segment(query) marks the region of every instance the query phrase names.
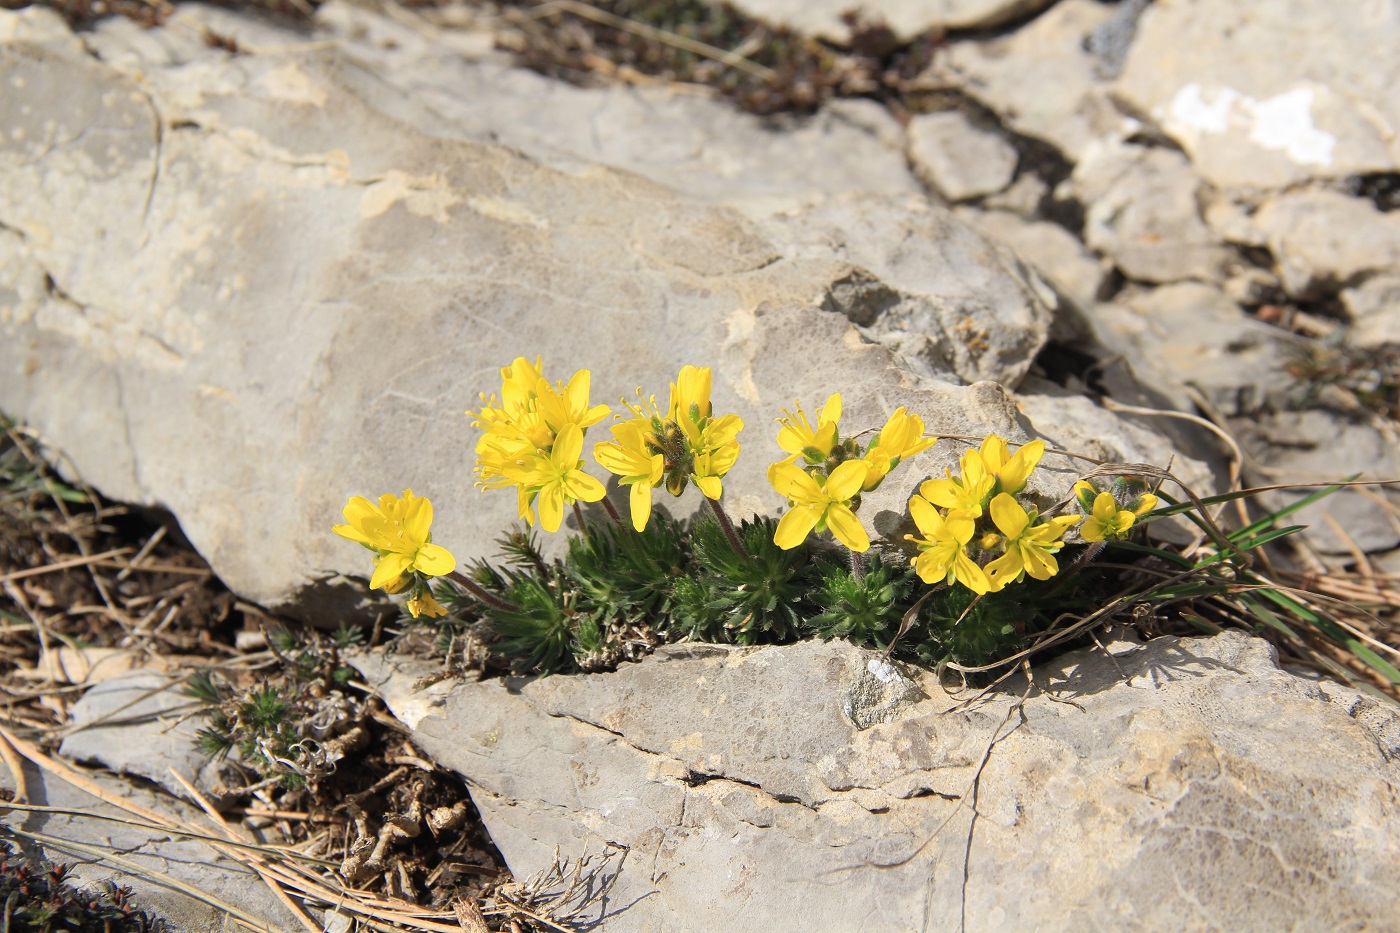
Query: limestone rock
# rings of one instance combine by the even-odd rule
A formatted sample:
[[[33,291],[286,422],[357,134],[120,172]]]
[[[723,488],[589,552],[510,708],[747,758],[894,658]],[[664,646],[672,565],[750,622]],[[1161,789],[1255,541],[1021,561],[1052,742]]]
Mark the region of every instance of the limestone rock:
[[[1381,428],[1318,408],[1299,411],[1280,411],[1233,425],[1238,437],[1257,462],[1269,464],[1268,483],[1323,484],[1357,474],[1364,480],[1393,480],[1400,475],[1400,449],[1393,440],[1393,428]],[[1305,535],[1312,546],[1327,554],[1353,554],[1356,547],[1365,552],[1390,550],[1400,544],[1400,532],[1392,510],[1400,507],[1400,496],[1392,487],[1366,490],[1342,489],[1290,515],[1288,523],[1308,526]],[[1290,504],[1316,491],[1316,487],[1269,492],[1262,502],[1273,509]],[[1390,501],[1390,510],[1378,498]]]
[[[543,353],[553,376],[593,367],[593,399],[617,400],[640,384],[658,389],[686,362],[716,367],[716,406],[744,416],[746,455],[725,486],[749,510],[776,506],[763,467],[781,454],[765,424],[796,396],[813,405],[837,388],[867,398],[851,427],[877,427],[896,404],[908,404],[940,432],[1026,434],[1004,393],[963,390],[958,384],[990,379],[1013,387],[1043,342],[1053,296],[1013,258],[922,201],[874,196],[838,199],[757,221],[601,165],[555,170],[505,147],[421,134],[394,117],[398,95],[361,92],[369,77],[328,49],[289,47],[273,55],[233,57],[192,40],[176,57],[150,36],[107,62],[67,39],[0,46],[1,114],[10,131],[0,143],[1,408],[32,423],[108,496],[168,507],[222,579],[248,599],[288,606],[337,574],[367,572],[361,553],[328,533],[348,495],[412,488],[437,500],[437,536],[465,559],[492,551],[491,541],[516,518],[513,499],[471,490],[469,448],[475,437],[461,414],[514,355]],[[871,273],[900,300],[861,331],[819,306],[843,280]],[[912,364],[865,342],[874,338],[909,347]],[[33,9],[2,16],[41,20],[54,14]],[[954,449],[927,464],[954,463]],[[322,594],[319,612],[340,611]]]
[[[1400,43],[1400,20],[1387,4],[1360,4],[1340,12],[1330,0],[1286,0],[1264,4],[1217,3],[1210,0],[1152,3],[1139,21],[1137,34],[1115,92],[1133,112],[1148,116],[1187,151],[1200,174],[1219,187],[1279,188],[1311,178],[1330,178],[1400,169],[1400,140],[1391,128],[1400,126],[1400,59],[1393,52]]]
[[[1324,190],[1299,190],[1271,198],[1255,213],[1254,224],[1273,252],[1283,286],[1290,295],[1300,298],[1314,298],[1360,282],[1365,276],[1379,272],[1400,273],[1400,214],[1379,211],[1367,200]]]
[[[1350,343],[1359,347],[1377,347],[1400,344],[1400,275],[1379,275],[1368,279],[1357,287],[1345,289],[1341,292],[1341,300],[1353,322],[1348,337]]]
[[[1193,279],[1211,282],[1221,276],[1232,255],[1202,219],[1198,205],[1199,182],[1188,162],[1180,153],[1167,149],[1127,145],[1099,146],[1074,168],[1073,185],[1078,199],[1086,205],[1085,238],[1087,245],[1112,259],[1128,278],[1159,283]]]
[[[1197,386],[1218,409],[1228,415],[1252,412],[1268,392],[1281,390],[1292,382],[1282,364],[1302,346],[1301,341],[1284,331],[1249,318],[1217,288],[1199,283],[1181,283],[1135,293],[1095,307],[1090,319],[1101,344],[1122,355],[1125,365],[1130,365],[1141,383],[1169,399],[1169,405],[1189,412],[1193,407],[1187,384]]]
[[[1096,301],[1107,274],[1103,264],[1090,255],[1081,242],[1065,228],[1047,221],[1028,221],[1004,211],[980,211],[969,209],[958,209],[957,216],[983,235],[1006,244],[1033,267],[1059,294],[1081,309],[1091,308]]]
[[[1208,639],[1167,639],[1071,653],[1039,668],[1022,717],[1011,709],[1020,687],[960,710],[927,673],[907,668],[891,678],[921,685],[894,704],[886,721],[854,723],[846,712],[880,656],[838,642],[746,649],[680,645],[611,674],[458,685],[434,714],[409,718],[415,743],[437,762],[466,776],[493,839],[517,876],[536,871],[560,851],[574,857],[610,842],[630,847],[604,910],[609,931],[808,930],[815,915],[829,929],[909,930],[934,917],[962,917],[968,929],[1195,929],[1204,921],[1231,928],[1385,926],[1400,877],[1390,830],[1400,816],[1400,717],[1352,690],[1282,672],[1267,644],[1236,631]],[[410,683],[420,672],[379,654],[356,661],[371,685]]]
[[[159,872],[245,912],[245,917],[273,933],[291,933],[305,929],[253,871],[237,860],[214,850],[204,842],[175,835],[167,830],[132,826],[130,813],[25,762],[24,769],[28,803],[76,811],[72,813],[4,812],[4,822],[16,828],[92,847],[130,861],[146,871]],[[133,871],[119,869],[55,843],[41,846],[46,858],[70,865],[69,881],[79,886],[96,886],[107,881],[132,888],[134,903],[163,920],[168,933],[231,933],[245,928],[225,911]],[[98,772],[84,772],[84,777],[110,794],[194,827],[198,833],[219,834],[198,808]],[[15,783],[7,768],[0,768],[0,787],[15,791]]]
[[[999,136],[977,127],[963,114],[956,110],[914,115],[908,126],[910,160],[919,178],[949,201],[963,201],[1002,191],[1009,185],[1015,173],[1018,157],[1015,149]]]
[[[1047,6],[1053,0],[736,0],[733,6],[750,16],[800,32],[842,42],[850,40],[851,28],[845,17],[849,13],[855,13],[864,25],[886,25],[904,42],[931,30],[990,28],[1033,13]]]
[[[991,39],[970,39],[952,42],[936,57],[931,73],[941,81],[951,81],[995,113],[1014,131],[1051,143],[1072,160],[1077,160],[1093,141],[1121,132],[1124,119],[1108,100],[1102,83],[1096,78],[1094,57],[1085,49],[1086,40],[1112,15],[1114,7],[1092,0],[1062,0],[1037,19],[1014,31]]]
[[[446,31],[429,32],[346,2],[332,2],[317,12],[318,33],[303,42],[331,36],[363,73],[349,72],[357,95],[387,97],[378,107],[427,135],[510,146],[549,166],[573,173],[600,163],[640,174],[696,199],[738,207],[751,213],[797,208],[810,199],[852,191],[897,196],[921,191],[904,158],[904,131],[885,108],[869,100],[839,100],[813,116],[776,125],[705,95],[681,93],[666,87],[618,86],[582,89],[514,66],[489,50],[466,55]],[[246,18],[206,9],[199,14],[223,30],[239,31]]]
[[[222,767],[196,746],[195,735],[203,720],[189,716],[199,703],[181,692],[183,678],[175,681],[157,674],[136,673],[102,682],[87,690],[71,709],[71,721],[59,750],[63,756],[79,761],[100,763],[118,774],[134,775],[158,785],[177,798],[188,796],[181,785],[171,774],[172,768],[217,803]]]

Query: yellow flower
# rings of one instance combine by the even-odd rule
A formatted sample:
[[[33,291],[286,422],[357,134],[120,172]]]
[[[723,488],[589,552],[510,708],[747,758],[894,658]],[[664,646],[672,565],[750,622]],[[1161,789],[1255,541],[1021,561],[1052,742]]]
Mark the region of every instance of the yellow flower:
[[[735,437],[743,427],[742,419],[732,413],[714,419],[711,399],[711,368],[686,365],[672,384],[667,414],[663,416],[653,396],[644,398],[638,388],[639,404],[622,401],[633,414],[625,439],[619,435],[617,444],[599,444],[594,447],[594,456],[603,467],[633,483],[633,522],[638,531],[643,530],[651,509],[651,488],[664,482],[669,492],[678,497],[692,481],[708,499],[717,500],[722,496],[722,479],[736,463],[741,448]],[[661,477],[653,474],[653,457],[661,457]],[[645,474],[648,482],[644,492],[638,479]]]
[[[431,617],[442,617],[447,615],[447,610],[437,602],[425,585],[420,593],[416,594],[408,599],[406,605],[413,618],[419,618],[422,614]]]
[[[927,499],[917,495],[910,498],[909,507],[910,513],[924,538],[906,534],[905,539],[912,541],[918,546],[920,553],[911,561],[921,580],[929,584],[946,581],[950,584],[959,582],[979,595],[989,591],[991,584],[982,568],[968,556],[967,546],[975,531],[975,521],[967,512],[953,511],[944,518]]]
[[[1024,488],[1030,475],[1043,456],[1046,445],[1043,440],[1035,440],[1021,446],[1015,455],[1008,456],[1008,446],[1004,439],[996,435],[989,435],[982,444],[980,454],[986,472],[996,477],[998,487],[996,491],[1014,495]]]
[[[708,421],[695,434],[690,431],[688,418],[679,422],[685,432],[690,450],[694,458],[690,478],[708,499],[719,500],[722,494],[722,478],[734,465],[740,453],[740,446],[736,440],[737,434],[743,427],[743,422],[737,415],[730,414]]]
[[[1053,555],[1063,547],[1062,537],[1066,531],[1080,520],[1080,516],[1064,516],[1049,519],[1037,524],[1032,524],[1032,517],[1010,494],[1000,493],[992,499],[989,508],[992,520],[1005,537],[1005,553],[987,566],[986,573],[995,591],[1027,574],[1038,580],[1046,580],[1058,572],[1058,563]]]
[[[1085,541],[1096,542],[1125,537],[1134,525],[1137,518],[1156,507],[1158,500],[1155,495],[1144,494],[1127,509],[1120,509],[1114,495],[1109,491],[1100,492],[1089,482],[1082,480],[1075,483],[1074,492],[1082,508],[1090,513],[1079,532]]]
[[[996,477],[986,469],[981,452],[969,449],[960,457],[961,477],[954,477],[951,471],[944,470],[948,478],[926,480],[920,487],[919,494],[934,504],[951,511],[962,511],[974,518],[980,517],[996,482]]]
[[[606,492],[602,484],[582,470],[580,457],[583,446],[583,431],[579,425],[571,423],[565,425],[556,438],[549,454],[537,456],[535,468],[522,485],[537,495],[541,526],[548,532],[556,532],[562,523],[564,507],[577,501],[594,502],[602,499]]]
[[[924,424],[920,416],[908,414],[906,408],[900,407],[890,416],[885,425],[870,443],[863,458],[870,467],[864,485],[864,491],[870,491],[878,487],[888,473],[897,466],[902,459],[924,451],[933,445],[937,439],[924,437]]]
[[[622,484],[631,486],[630,505],[634,528],[640,532],[646,528],[652,508],[652,489],[661,483],[664,475],[664,458],[662,454],[652,452],[650,425],[647,419],[634,418],[611,427],[616,442],[601,442],[594,445],[594,456],[597,462],[612,473],[619,476]]]
[[[819,532],[829,529],[841,543],[853,551],[862,552],[870,547],[869,537],[851,508],[851,500],[859,494],[868,467],[862,460],[848,460],[836,467],[823,483],[792,463],[785,461],[770,465],[768,472],[769,483],[792,504],[780,521],[774,535],[774,542],[784,549],[798,547],[814,529]]]
[[[814,430],[798,402],[795,415],[784,408],[782,418],[776,419],[782,426],[779,432],[778,441],[783,450],[793,455],[789,460],[795,460],[801,457],[814,464],[824,462],[838,442],[838,425],[842,412],[842,400],[839,393],[833,393],[822,407],[817,412],[817,426]]]
[[[536,388],[536,396],[541,416],[550,430],[557,434],[570,424],[585,429],[601,420],[612,411],[610,407],[602,404],[590,407],[588,401],[592,373],[587,369],[581,369],[575,373],[566,386],[551,387],[546,379],[540,378]]]
[[[697,424],[703,419],[709,418],[713,412],[710,399],[712,376],[710,368],[687,365],[680,370],[677,381],[670,385],[671,390],[668,414],[669,420],[680,421],[683,417]]]
[[[443,547],[431,543],[430,529],[433,513],[430,500],[415,495],[406,488],[401,498],[388,494],[381,496],[377,505],[362,497],[351,497],[343,511],[346,524],[335,525],[332,530],[343,537],[357,542],[377,552],[376,566],[370,584],[371,589],[395,587],[394,591],[402,589],[401,578],[407,573],[416,572],[431,576],[445,575],[453,571],[456,565],[454,556]]]

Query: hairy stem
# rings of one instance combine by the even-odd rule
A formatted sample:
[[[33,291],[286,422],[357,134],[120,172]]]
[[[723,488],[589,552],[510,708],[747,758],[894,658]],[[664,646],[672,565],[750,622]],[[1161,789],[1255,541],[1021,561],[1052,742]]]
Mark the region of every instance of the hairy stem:
[[[617,527],[621,529],[629,527],[611,500],[609,496],[605,495],[601,501],[609,516]]]
[[[572,503],[573,511],[580,531],[586,541],[591,541],[591,535],[590,530],[585,520],[577,500]]]
[[[852,550],[848,548],[848,552],[850,556],[850,564],[853,579],[857,582],[863,581],[865,577],[865,563],[863,553]]]
[[[705,497],[705,501],[708,503],[734,551],[740,556],[746,559],[751,559],[751,555],[746,551],[731,521],[717,500]]]
[[[508,612],[520,612],[519,607],[498,597],[486,590],[468,576],[454,569],[448,576],[481,603],[497,610]]]

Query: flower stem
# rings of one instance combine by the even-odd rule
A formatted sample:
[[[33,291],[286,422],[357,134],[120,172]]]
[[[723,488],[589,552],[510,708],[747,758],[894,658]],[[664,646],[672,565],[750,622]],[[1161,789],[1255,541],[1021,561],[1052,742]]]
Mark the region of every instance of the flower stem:
[[[572,505],[577,524],[585,540],[591,542],[591,535],[590,530],[585,520],[577,500],[575,500]]]
[[[490,593],[468,576],[454,569],[448,576],[456,583],[461,586],[472,596],[480,602],[492,608],[507,612],[520,612],[519,607]]]
[[[865,577],[865,565],[863,553],[852,550],[848,548],[848,552],[850,556],[850,564],[853,579],[857,582],[863,581]]]
[[[627,524],[611,500],[609,496],[605,495],[601,501],[610,518],[618,528],[627,528]]]
[[[727,515],[716,500],[705,497],[734,551],[740,556],[746,559],[751,559],[751,555],[746,551],[732,523]]]

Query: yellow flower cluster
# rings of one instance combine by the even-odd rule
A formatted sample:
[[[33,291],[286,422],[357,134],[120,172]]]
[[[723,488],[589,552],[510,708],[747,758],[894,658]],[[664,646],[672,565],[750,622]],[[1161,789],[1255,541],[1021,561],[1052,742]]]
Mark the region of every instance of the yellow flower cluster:
[[[631,488],[630,502],[633,527],[640,532],[647,526],[652,506],[652,489],[664,482],[669,493],[679,496],[692,480],[706,497],[715,502],[722,496],[722,479],[736,463],[741,448],[736,439],[744,424],[736,414],[714,417],[711,396],[712,377],[710,368],[686,365],[671,385],[669,403],[663,416],[653,396],[643,399],[641,404],[622,403],[634,416],[612,427],[614,441],[595,444],[594,455],[597,462]]]
[[[838,392],[817,410],[815,428],[798,404],[795,415],[784,409],[778,437],[779,445],[791,456],[768,467],[769,482],[791,505],[780,521],[773,539],[783,550],[799,546],[812,531],[830,531],[843,544],[856,553],[870,548],[870,537],[855,514],[861,493],[874,490],[901,461],[931,447],[937,439],[925,437],[923,420],[902,407],[896,410],[877,434],[863,448],[854,438],[842,440],[838,429],[843,403]]]
[[[585,430],[605,417],[612,410],[606,405],[589,406],[590,371],[582,368],[567,383],[551,383],[543,376],[538,356],[533,364],[521,356],[501,370],[502,386],[500,397],[482,395],[482,408],[467,413],[484,433],[476,445],[478,486],[485,488],[516,487],[520,517],[532,526],[535,521],[534,507],[538,505],[540,525],[552,533],[561,526],[565,507],[578,501],[593,502],[602,499],[606,491],[600,482],[583,471],[581,458]]]
[[[1079,516],[1040,519],[1034,507],[1028,511],[1016,498],[1045,452],[1044,441],[1032,441],[1010,456],[1006,440],[991,434],[978,449],[969,449],[961,459],[961,475],[925,481],[909,503],[910,514],[923,537],[906,535],[920,549],[912,564],[924,583],[959,583],[979,594],[995,592],[1027,575],[1044,581],[1059,571],[1055,555],[1063,546],[1063,534],[1080,520]]]
[[[376,504],[360,496],[350,498],[342,513],[346,523],[332,527],[336,534],[359,543],[375,553],[375,569],[370,582],[371,589],[383,588],[387,593],[398,593],[412,586],[408,607],[415,618],[422,614],[441,617],[446,611],[433,598],[423,578],[448,574],[455,570],[456,560],[447,549],[431,543],[432,504],[427,498],[415,496],[411,490],[404,490],[402,496],[382,495]]]
[[[1101,491],[1088,480],[1079,480],[1073,487],[1074,496],[1087,517],[1080,531],[1081,538],[1092,543],[1123,538],[1127,536],[1139,518],[1157,506],[1158,498],[1152,494],[1140,492],[1127,492],[1126,508],[1120,508],[1117,497],[1110,491]]]

